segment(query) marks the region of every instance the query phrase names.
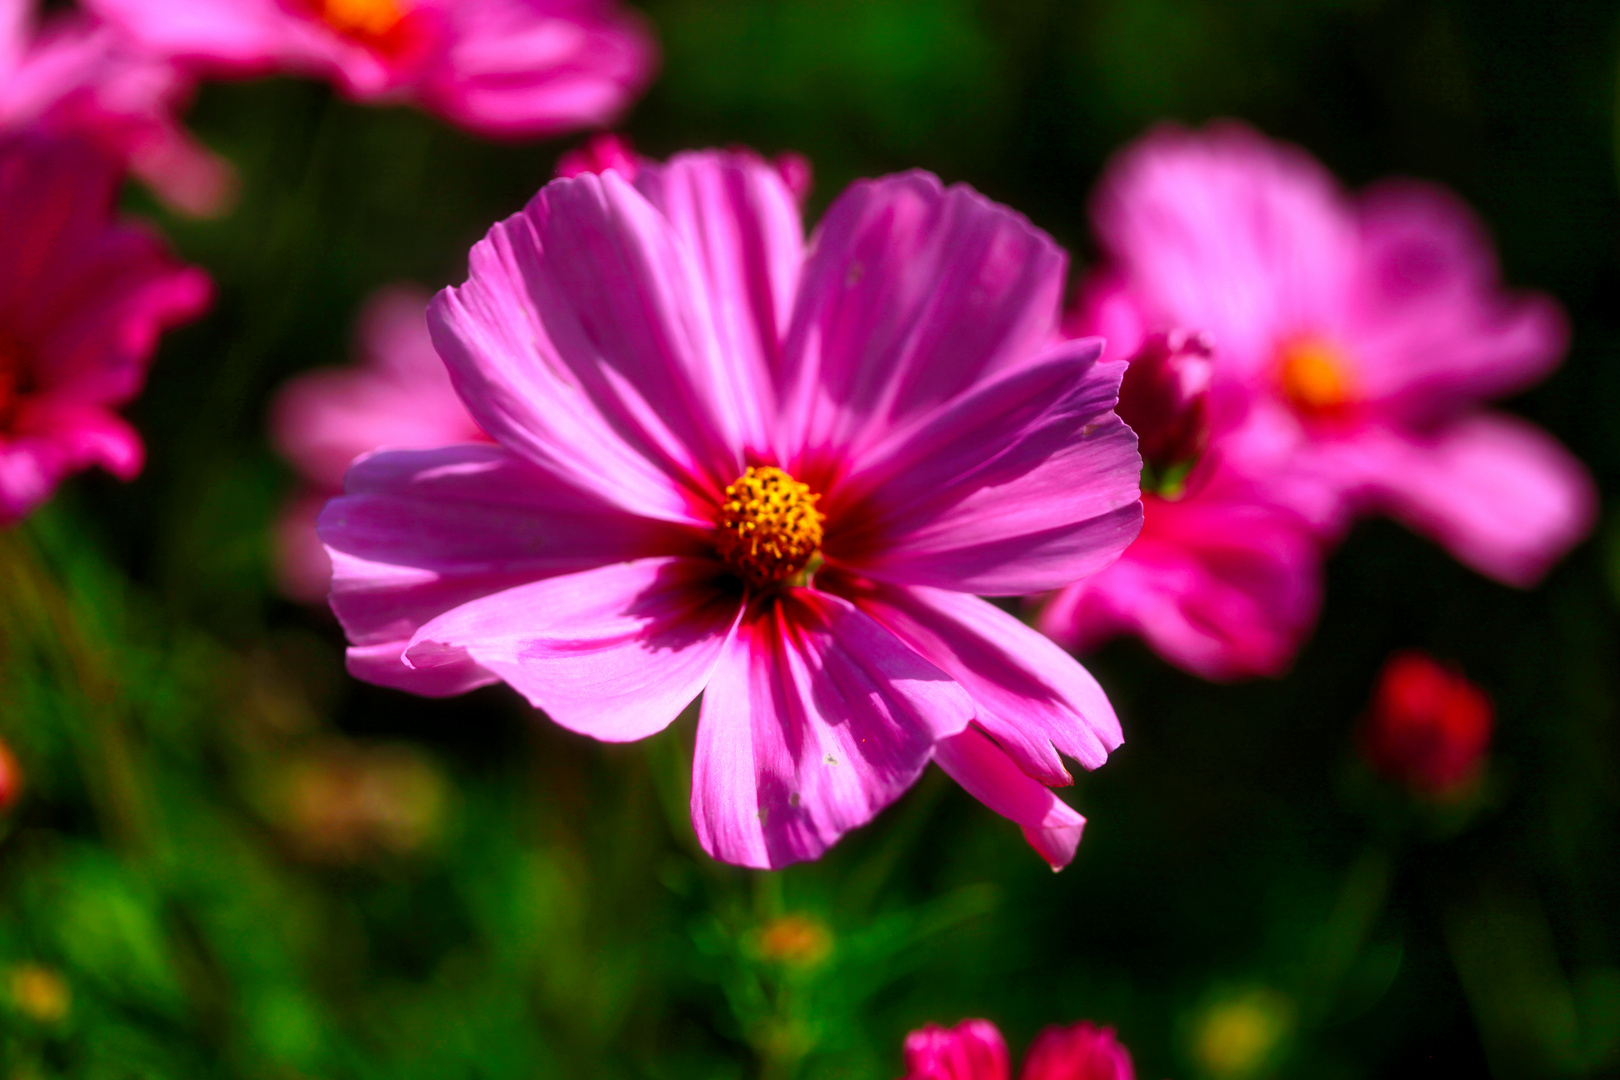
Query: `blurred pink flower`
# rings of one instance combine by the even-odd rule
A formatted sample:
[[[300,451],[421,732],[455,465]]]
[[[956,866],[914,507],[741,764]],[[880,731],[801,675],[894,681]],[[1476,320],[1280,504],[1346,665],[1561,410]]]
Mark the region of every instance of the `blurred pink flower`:
[[[171,65],[138,49],[111,27],[78,12],[56,15],[37,28],[35,0],[0,0],[0,131],[36,126],[86,139],[124,163],[174,209],[196,216],[213,216],[226,210],[234,197],[236,181],[232,168],[193,139],[175,118],[191,99],[192,82]]]
[[[436,696],[504,680],[564,727],[608,741],[638,740],[665,728],[701,691],[692,794],[693,825],[706,850],[725,861],[768,867],[814,857],[906,790],[940,744],[940,764],[1041,842],[1052,861],[1068,861],[1082,822],[1046,786],[1069,781],[1059,751],[1095,768],[1121,738],[1102,690],[1071,658],[1018,620],[968,593],[1012,595],[1063,585],[1112,561],[1140,528],[1135,437],[1112,412],[1123,365],[1100,362],[1098,341],[1052,343],[1066,260],[1050,239],[1009,210],[919,172],[856,184],[832,206],[807,248],[795,198],[776,168],[749,154],[705,152],[642,164],[633,184],[617,171],[554,181],[473,249],[469,283],[440,294],[429,310],[434,339],[470,412],[498,445],[373,454],[356,464],[320,523],[334,566],[333,606],[351,637],[350,671],[369,681]]]
[[[1041,627],[1065,644],[1086,646],[1120,632],[1139,634],[1167,659],[1203,677],[1221,680],[1283,673],[1311,628],[1320,605],[1320,559],[1355,513],[1385,510],[1437,539],[1468,564],[1507,583],[1529,585],[1590,529],[1596,496],[1584,469],[1548,436],[1520,420],[1478,408],[1480,401],[1531,384],[1556,365],[1564,346],[1563,319],[1550,299],[1503,292],[1487,240],[1464,207],[1439,190],[1409,182],[1387,183],[1353,202],[1313,160],[1233,124],[1198,133],[1162,128],[1122,154],[1100,187],[1093,215],[1109,261],[1087,284],[1068,330],[1106,337],[1112,350],[1163,369],[1166,335],[1195,327],[1212,344],[1213,376],[1196,418],[1207,425],[1207,451],[1189,467],[1181,414],[1164,404],[1136,405],[1128,373],[1120,411],[1144,440],[1146,519],[1141,538],[1113,567],[1062,592],[1041,613]]]
[[[113,411],[139,393],[161,330],[198,316],[208,304],[211,284],[201,271],[178,263],[157,236],[137,225],[113,220],[120,171],[104,155],[80,142],[34,133],[0,136],[0,231],[6,256],[0,260],[0,524],[16,521],[39,505],[68,474],[99,464],[124,480],[134,477],[144,464],[140,436]]]
[[[1011,1080],[1008,1050],[997,1028],[986,1020],[965,1020],[950,1030],[931,1025],[911,1033],[905,1043],[906,1080]],[[1038,1036],[1026,1057],[1019,1080],[1134,1080],[1134,1067],[1128,1051],[1118,1041],[1112,1028],[1098,1028],[1087,1021],[1067,1027],[1049,1027]]]
[[[1211,335],[1217,358],[1212,398],[1214,439],[1224,463],[1264,486],[1273,501],[1300,511],[1332,539],[1355,512],[1386,511],[1439,541],[1458,558],[1497,580],[1528,587],[1591,529],[1596,493],[1584,468],[1544,432],[1509,415],[1481,409],[1481,403],[1531,386],[1558,365],[1568,336],[1563,316],[1551,298],[1504,291],[1487,235],[1465,206],[1445,190],[1411,181],[1387,181],[1354,200],[1309,156],[1233,123],[1195,132],[1163,127],[1123,153],[1100,186],[1094,220],[1111,263],[1089,301],[1094,310],[1123,305],[1143,331],[1190,326]],[[1135,342],[1110,340],[1129,356]]]
[[[316,519],[327,500],[341,492],[344,473],[357,457],[383,446],[405,450],[487,440],[457,397],[444,364],[433,347],[426,324],[427,292],[414,286],[387,287],[371,298],[360,318],[356,344],[360,362],[348,368],[313,372],[296,378],[281,390],[271,408],[271,427],[274,444],[307,482],[307,488],[286,507],[276,529],[277,567],[284,594],[307,603],[326,599],[330,584],[331,564],[316,532]]]
[[[211,76],[248,76],[289,71],[331,78],[348,97],[363,101],[411,101],[481,134],[508,137],[532,136],[611,123],[650,81],[657,64],[656,48],[642,20],[612,0],[186,0],[86,0],[88,5],[154,52]]]

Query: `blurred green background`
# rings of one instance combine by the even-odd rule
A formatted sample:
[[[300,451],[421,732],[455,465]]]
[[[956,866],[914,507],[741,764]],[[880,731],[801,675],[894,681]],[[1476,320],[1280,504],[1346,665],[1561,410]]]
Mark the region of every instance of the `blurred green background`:
[[[265,441],[267,399],[293,373],[348,360],[354,313],[379,284],[460,282],[469,245],[545,181],[565,143],[511,147],[478,142],[416,112],[349,107],[316,84],[278,80],[205,87],[191,122],[243,175],[241,205],[221,223],[169,220],[138,191],[128,198],[219,282],[213,314],[167,339],[133,418],[148,438],[150,466],[133,485],[81,476],[23,527],[0,535],[0,733],[21,759],[30,787],[0,834],[0,1078],[896,1077],[904,1032],[924,1022],[990,1017],[1020,1050],[1042,1025],[1085,1018],[1117,1026],[1144,1078],[1620,1077],[1619,533],[1616,519],[1530,594],[1490,584],[1395,525],[1364,524],[1332,561],[1323,624],[1286,680],[1218,688],[1179,674],[1127,641],[1089,659],[1125,720],[1126,747],[1069,793],[1092,822],[1074,865],[1055,878],[1008,825],[936,774],[817,864],[769,875],[738,871],[702,857],[685,822],[690,716],[648,744],[600,746],[547,725],[501,687],[438,703],[361,685],[345,676],[335,622],[276,596],[266,527],[296,482]],[[625,126],[645,153],[738,143],[807,153],[816,167],[815,213],[853,177],[922,166],[1019,208],[1087,262],[1086,196],[1109,154],[1157,120],[1237,116],[1310,149],[1353,185],[1396,172],[1451,184],[1491,223],[1509,282],[1556,293],[1577,328],[1568,364],[1514,407],[1566,439],[1612,497],[1620,476],[1620,205],[1616,188],[1617,4],[1434,0],[661,0],[644,4],[667,53],[662,77]],[[1356,765],[1351,732],[1385,655],[1412,644],[1456,661],[1496,699],[1499,731],[1484,792],[1447,815],[1411,806]]]

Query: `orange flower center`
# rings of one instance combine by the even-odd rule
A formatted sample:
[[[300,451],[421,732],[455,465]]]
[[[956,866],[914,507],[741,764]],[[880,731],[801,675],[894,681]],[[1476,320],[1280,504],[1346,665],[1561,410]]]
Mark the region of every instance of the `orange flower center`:
[[[1283,394],[1300,414],[1313,418],[1329,417],[1340,413],[1356,399],[1350,368],[1342,351],[1333,344],[1320,338],[1305,337],[1286,345],[1281,352],[1279,379]]]
[[[820,496],[778,467],[750,467],[727,489],[717,517],[716,548],[727,565],[750,585],[763,588],[789,582],[805,574],[819,554],[826,516],[815,507]]]
[[[334,30],[346,36],[367,39],[383,38],[394,31],[405,17],[406,9],[400,0],[310,0],[317,15]]]

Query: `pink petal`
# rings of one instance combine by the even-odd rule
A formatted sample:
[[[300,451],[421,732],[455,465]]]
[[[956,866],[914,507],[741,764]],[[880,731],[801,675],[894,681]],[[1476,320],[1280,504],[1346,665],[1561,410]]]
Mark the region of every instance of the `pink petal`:
[[[311,482],[324,487],[338,487],[350,463],[360,455],[381,447],[400,449],[428,448],[481,440],[483,435],[456,395],[444,364],[433,347],[425,321],[426,295],[413,287],[397,286],[378,291],[362,314],[359,347],[363,357],[362,365],[305,374],[289,382],[271,405],[271,431],[278,450]]]
[[[1560,557],[1589,534],[1595,521],[1598,497],[1590,474],[1565,448],[1539,428],[1506,414],[1486,413],[1465,418],[1428,437],[1376,429],[1334,451],[1334,457],[1349,476],[1361,476],[1367,499],[1415,529],[1436,539],[1464,563],[1507,584],[1528,587],[1535,584]]]
[[[1094,199],[1092,216],[1099,237],[1140,301],[1153,329],[1186,328],[1210,333],[1224,367],[1251,379],[1269,375],[1277,342],[1292,332],[1336,332],[1350,291],[1358,240],[1353,210],[1329,173],[1300,149],[1270,141],[1241,125],[1224,122],[1194,133],[1166,125],[1131,146],[1111,166]]]
[[[644,558],[532,583],[473,600],[436,618],[418,631],[404,654],[407,663],[421,670],[471,660],[511,685],[563,727],[609,742],[633,741],[661,731],[705,688],[742,611],[741,594],[727,583],[719,566],[703,558]]]
[[[598,0],[581,3],[537,3],[532,0],[462,0],[444,6],[449,17],[448,46],[424,76],[423,94],[429,106],[468,128],[496,136],[529,137],[613,123],[657,73],[657,48],[646,25],[630,9]]]
[[[1009,371],[947,405],[864,456],[848,479],[827,495],[827,557],[866,575],[897,583],[931,585],[984,594],[1014,595],[1062,586],[1098,570],[1119,556],[1141,527],[1137,438],[1113,412],[1124,364],[1098,362],[1100,342],[1092,340],[1062,344],[1034,363]]]
[[[997,813],[1020,825],[1028,843],[1056,871],[1067,866],[1075,854],[1086,820],[1051,792],[1049,788],[1024,772],[1002,748],[974,726],[937,744],[934,760],[970,794]]]
[[[753,446],[763,446],[775,411],[775,386],[780,364],[780,342],[787,329],[804,253],[803,227],[795,198],[776,168],[747,152],[704,152],[679,154],[664,165],[648,161],[635,175],[635,186],[663,216],[697,258],[712,309],[717,347],[731,359],[742,382],[730,406],[748,415],[746,426]]]
[[[955,679],[974,700],[976,725],[988,732],[1025,773],[1052,787],[1073,782],[1058,754],[1065,755],[1094,770],[1123,742],[1119,722],[1101,687],[1081,665],[1046,637],[990,603],[970,595],[937,589],[867,584],[824,573],[816,577],[819,585],[846,597],[926,659]]]
[[[320,531],[333,564],[332,606],[356,648],[376,660],[380,646],[391,646],[395,668],[386,685],[410,684],[415,677],[400,657],[406,643],[426,622],[465,603],[530,582],[634,558],[701,550],[684,532],[662,523],[631,517],[610,504],[585,496],[497,446],[465,445],[426,451],[382,452],[363,459],[349,471],[346,496],[331,501],[321,518]],[[359,672],[368,681],[385,681]]]
[[[30,404],[11,432],[0,437],[0,524],[8,524],[26,515],[46,500],[62,479],[97,464],[125,481],[140,473],[144,460],[144,448],[137,432],[114,413],[94,407],[44,401]]]
[[[692,819],[700,841],[713,857],[741,865],[773,868],[819,856],[849,830],[866,823],[916,781],[937,739],[961,730],[972,715],[972,704],[959,686],[843,599],[798,589],[751,610],[728,645],[704,696],[694,759]]]
[[[246,75],[267,73],[281,63],[318,71],[321,61],[328,59],[335,43],[315,18],[295,15],[289,5],[272,0],[187,0],[182,4],[161,0],[86,0],[86,7],[114,25],[147,50],[217,74]]]
[[[713,500],[742,471],[743,451],[757,407],[750,404],[755,388],[737,361],[717,347],[711,304],[696,257],[664,218],[616,172],[552,181],[521,214],[500,223],[473,250],[468,284],[441,293],[430,308],[430,328],[462,397],[484,430],[530,460],[636,513],[706,523]]]
[[[904,1047],[906,1075],[902,1080],[1010,1080],[1008,1052],[1000,1033],[991,1022],[983,1020],[964,1020],[951,1030],[931,1025],[908,1034]]]
[[[1407,421],[1422,422],[1453,415],[1463,406],[1523,389],[1544,377],[1563,358],[1569,331],[1559,306],[1547,296],[1510,294],[1502,287],[1488,235],[1464,203],[1445,190],[1411,181],[1387,182],[1371,190],[1360,203],[1362,253],[1346,332],[1364,394]]]
[[[785,409],[777,453],[795,475],[817,482],[816,470],[847,455],[857,458],[892,430],[959,396],[981,380],[1034,357],[1053,335],[1065,270],[1065,256],[1049,238],[1016,213],[961,185],[946,189],[932,175],[917,172],[854,184],[830,207],[817,232],[803,276],[792,330],[785,348]]]
[[[1061,592],[1041,614],[1040,628],[1062,643],[1088,648],[1117,633],[1137,633],[1167,660],[1206,679],[1221,681],[1284,673],[1313,624],[1320,606],[1322,545],[1309,523],[1288,509],[1261,501],[1260,491],[1204,489],[1176,501],[1146,499],[1143,532],[1117,563]]]

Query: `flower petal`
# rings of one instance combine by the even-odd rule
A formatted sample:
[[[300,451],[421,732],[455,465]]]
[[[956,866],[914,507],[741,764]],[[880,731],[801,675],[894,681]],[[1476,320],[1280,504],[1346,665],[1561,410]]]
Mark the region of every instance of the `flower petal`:
[[[1596,518],[1597,494],[1589,473],[1565,448],[1541,429],[1504,413],[1482,413],[1459,421],[1430,436],[1375,429],[1332,450],[1334,463],[1353,481],[1359,479],[1364,498],[1417,530],[1434,538],[1465,563],[1502,582],[1523,587],[1534,585],[1556,561],[1590,532]]]
[[[975,723],[991,735],[1024,772],[1051,787],[1073,782],[1059,757],[1061,753],[1094,770],[1123,742],[1119,722],[1103,690],[1082,666],[1050,640],[992,604],[971,595],[924,587],[872,584],[825,573],[817,577],[818,584],[845,597],[958,682],[975,701]]]
[[[1074,857],[1086,820],[1051,792],[1050,788],[1025,773],[1003,749],[974,726],[939,743],[934,751],[937,764],[969,793],[997,813],[1020,825],[1027,841],[1055,871],[1063,869]]]
[[[930,1025],[908,1034],[904,1047],[906,1075],[902,1080],[1010,1080],[1009,1058],[1005,1043],[995,1026],[986,1020],[964,1020],[950,1030]]]
[[[803,226],[795,199],[777,168],[749,153],[708,151],[676,155],[666,164],[647,162],[636,172],[635,186],[664,216],[696,258],[711,304],[717,348],[728,358],[740,383],[730,405],[739,413],[750,447],[765,448],[776,401],[775,383],[780,362],[781,341],[786,331],[803,258]]]
[[[415,634],[405,652],[405,662],[422,670],[470,659],[509,684],[563,727],[607,742],[633,741],[661,731],[703,690],[742,611],[741,593],[724,580],[720,566],[704,558],[644,558],[523,585],[469,602],[430,621]]]
[[[1062,587],[1101,568],[1119,556],[1140,529],[1139,459],[1134,433],[1112,412],[1125,364],[1099,361],[1100,341],[1092,339],[1057,346],[1037,362],[1003,374],[872,450],[849,478],[827,496],[827,557],[866,575],[897,583],[933,585],[969,592],[1010,595]]]
[[[436,110],[472,130],[498,136],[530,137],[611,124],[655,74],[658,52],[644,23],[630,11],[614,3],[537,4],[530,0],[462,0],[446,6],[450,42],[426,74],[421,93]]]
[[[1422,424],[1453,415],[1460,407],[1523,389],[1544,377],[1562,358],[1569,336],[1566,322],[1556,302],[1543,295],[1517,295],[1503,290],[1489,236],[1464,203],[1443,189],[1409,180],[1379,184],[1363,197],[1359,206],[1362,246],[1347,332],[1363,394],[1409,422]]]
[[[1283,673],[1312,627],[1320,606],[1322,545],[1310,524],[1291,510],[1260,501],[1256,493],[1204,489],[1177,501],[1147,499],[1143,532],[1116,564],[1063,590],[1042,612],[1039,624],[1046,633],[1066,644],[1087,649],[1118,633],[1137,633],[1167,660],[1206,679],[1222,681]]]
[[[415,678],[400,657],[406,643],[426,622],[462,604],[521,584],[632,558],[701,550],[684,529],[626,514],[613,505],[585,496],[496,445],[462,445],[431,450],[381,452],[363,458],[348,472],[346,495],[329,503],[318,526],[333,564],[332,606],[352,641],[351,663],[368,658],[357,676],[408,689]],[[386,680],[373,677],[389,644],[398,670]]]
[[[739,624],[704,695],[694,760],[691,818],[701,843],[713,857],[742,865],[773,868],[819,856],[849,830],[865,823],[915,782],[938,739],[961,730],[972,716],[972,703],[958,685],[845,600],[805,589],[764,601]]]
[[[709,300],[695,258],[666,220],[619,175],[613,171],[553,181],[521,213],[498,224],[473,250],[468,283],[441,293],[430,306],[429,327],[461,396],[480,426],[494,438],[537,464],[634,512],[677,520],[706,521],[703,509],[741,472],[752,385],[738,364],[716,345]]]
[[[1054,334],[1067,260],[1051,239],[1018,214],[961,185],[945,188],[930,174],[915,172],[854,184],[831,206],[818,229],[803,276],[792,329],[784,349],[785,412],[777,450],[791,471],[821,488],[828,477],[817,474],[845,455],[857,456],[895,428],[961,394],[984,378],[1034,357]]]
[[[1110,167],[1094,198],[1092,215],[1098,235],[1144,307],[1152,329],[1190,328],[1211,334],[1223,368],[1252,379],[1268,375],[1279,335],[1304,329],[1328,334],[1340,328],[1358,241],[1353,210],[1331,175],[1298,148],[1271,142],[1245,126],[1223,122],[1196,133],[1165,125],[1126,150]]]

